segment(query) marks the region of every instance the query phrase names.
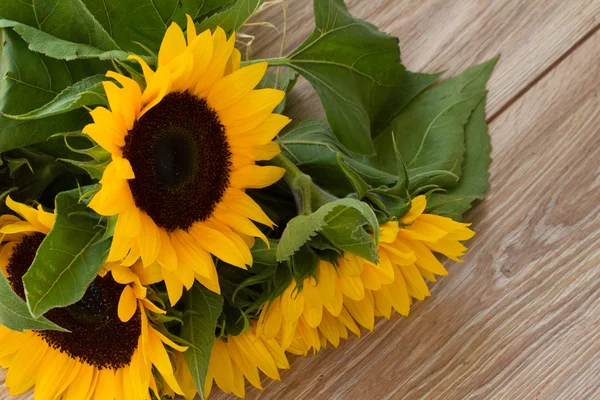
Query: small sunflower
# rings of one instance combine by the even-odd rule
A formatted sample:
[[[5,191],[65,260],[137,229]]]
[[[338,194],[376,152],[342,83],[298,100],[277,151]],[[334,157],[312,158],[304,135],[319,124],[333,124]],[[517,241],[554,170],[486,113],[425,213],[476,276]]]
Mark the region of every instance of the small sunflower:
[[[184,347],[178,346],[151,326],[145,310],[163,312],[145,298],[145,290],[135,285],[148,278],[148,272],[141,268],[145,275],[124,278],[118,268],[105,268],[105,272],[110,270],[113,276],[99,276],[92,282],[81,300],[71,306],[50,310],[45,317],[69,331],[31,331],[17,332],[0,325],[0,365],[8,369],[6,384],[12,396],[24,393],[35,385],[34,396],[36,400],[53,400],[60,397],[64,400],[115,399],[150,400],[150,389],[158,396],[158,386],[153,374],[153,367],[159,372],[165,382],[178,393],[183,393],[175,378],[170,359],[164,344],[178,351],[186,351]],[[54,223],[55,214],[43,211],[40,206],[37,210],[7,198],[6,205],[26,220],[10,215],[0,216],[0,232],[3,236],[0,252],[0,267],[15,292],[25,301],[25,294],[22,279],[33,261],[37,250]],[[118,282],[128,280],[134,278],[125,285]],[[133,307],[130,300],[129,293],[133,294]]]
[[[169,27],[162,42],[158,56],[158,67],[154,72],[141,57],[131,56],[141,64],[146,83],[143,89],[133,80],[111,71],[106,75],[119,83],[120,87],[110,81],[103,82],[110,108],[98,107],[90,112],[94,122],[82,130],[112,155],[112,161],[107,167],[100,182],[102,187],[90,203],[90,207],[103,216],[118,215],[113,242],[108,262],[141,258],[145,266],[158,262],[172,305],[180,299],[184,285],[189,290],[195,279],[216,293],[220,290],[212,255],[230,264],[243,268],[252,263],[250,249],[256,236],[267,240],[253,222],[272,227],[273,223],[258,205],[245,193],[245,189],[267,187],[281,178],[285,171],[279,167],[254,165],[256,161],[270,159],[280,153],[279,146],[272,140],[290,120],[285,116],[271,113],[284,97],[284,91],[269,89],[253,90],[266,73],[267,63],[257,63],[240,69],[240,52],[234,48],[235,34],[228,39],[222,28],[197,34],[192,20],[188,15],[187,42],[180,27],[174,23]]]
[[[391,221],[380,226],[379,264],[374,264],[354,255],[346,253],[335,265],[321,260],[316,272],[317,280],[311,277],[304,279],[301,291],[296,290],[297,284],[294,280],[283,294],[262,309],[257,328],[259,335],[269,338],[277,337],[284,348],[294,353],[305,354],[311,348],[317,351],[329,342],[337,348],[341,338],[348,338],[348,330],[360,336],[360,330],[356,323],[369,330],[373,329],[376,316],[383,316],[390,320],[393,309],[407,317],[414,298],[420,300],[430,295],[425,279],[435,283],[435,275],[447,275],[447,271],[432,252],[440,253],[458,262],[467,249],[460,241],[471,239],[475,233],[467,227],[471,224],[457,222],[449,218],[423,213],[426,207],[426,196],[419,196],[413,199],[410,211],[397,221]]]

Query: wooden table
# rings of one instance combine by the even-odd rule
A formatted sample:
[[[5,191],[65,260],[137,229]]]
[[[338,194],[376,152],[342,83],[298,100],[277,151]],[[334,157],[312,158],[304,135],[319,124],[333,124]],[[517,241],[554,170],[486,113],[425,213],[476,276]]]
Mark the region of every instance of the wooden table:
[[[338,349],[330,348],[314,356],[293,359],[291,370],[283,373],[283,383],[264,379],[264,392],[248,389],[247,399],[563,399],[600,399],[600,0],[348,0],[350,11],[400,38],[403,60],[410,70],[429,72],[447,69],[449,76],[499,53],[503,55],[489,84],[488,120],[493,143],[492,186],[487,198],[466,216],[479,234],[467,244],[470,248],[464,264],[447,263],[450,274],[433,286],[432,297],[415,305],[409,318],[394,317],[392,321],[380,320],[372,333],[345,341]],[[311,0],[289,0],[289,50],[295,47],[313,29]],[[292,117],[324,116],[314,91],[301,81],[290,98]],[[254,56],[276,56],[280,37],[270,29],[253,27],[244,31],[256,35],[253,47]],[[253,19],[281,25],[281,10],[274,8]],[[217,391],[211,397],[216,400],[231,398]],[[9,398],[3,389],[0,399]]]

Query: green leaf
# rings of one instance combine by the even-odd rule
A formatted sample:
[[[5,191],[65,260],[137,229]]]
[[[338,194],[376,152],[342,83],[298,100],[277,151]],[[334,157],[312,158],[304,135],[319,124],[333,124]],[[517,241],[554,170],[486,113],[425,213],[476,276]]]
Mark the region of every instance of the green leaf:
[[[257,10],[260,7],[264,0],[235,0],[213,15],[196,24],[196,28],[199,33],[207,29],[213,30],[219,25],[225,32],[230,33],[239,30],[245,23]]]
[[[267,71],[261,82],[257,85],[257,89],[266,88],[275,88],[284,91],[286,95],[278,106],[272,112],[280,114],[284,112],[287,102],[287,93],[289,93],[295,85],[298,77],[298,73],[290,68],[284,68],[278,72]]]
[[[347,195],[355,189],[347,178],[343,170],[337,166],[337,155],[342,154],[347,165],[358,174],[365,182],[374,187],[391,184],[397,181],[397,176],[376,169],[350,158],[351,153],[344,149],[335,138],[326,122],[318,120],[306,119],[285,132],[281,140],[283,154],[292,161],[305,173],[311,176],[316,184],[334,194],[342,197]]]
[[[349,182],[352,184],[357,195],[359,200],[363,198],[370,188],[370,185],[361,177],[359,173],[352,168],[349,164],[351,160],[345,157],[339,153],[337,153],[337,162],[340,168],[344,173]]]
[[[52,58],[69,61],[79,59],[92,59],[107,60],[112,59],[127,60],[129,53],[119,50],[104,50],[88,45],[64,40],[33,27],[14,21],[3,19],[0,22],[0,28],[11,27],[16,32],[27,42],[30,50],[40,53]]]
[[[78,82],[73,85],[66,88],[52,100],[39,108],[23,114],[16,115],[4,114],[6,117],[17,120],[33,120],[61,114],[77,109],[84,105],[90,106],[93,105],[106,105],[107,103],[101,83],[105,78],[104,75],[93,75]]]
[[[114,50],[119,48],[115,41],[94,16],[81,0],[37,0],[32,2],[18,1],[0,1],[0,18],[15,21],[35,28],[40,31],[50,34],[65,41],[84,44],[102,50]],[[107,3],[104,9],[104,14],[113,9]],[[134,12],[133,8],[130,13]]]
[[[55,330],[65,332],[69,332],[44,317],[37,318],[33,318],[30,313],[26,303],[13,291],[9,283],[4,275],[0,272],[0,325],[4,326],[12,330],[21,332],[25,330]]]
[[[276,251],[278,244],[278,240],[273,239],[269,239],[270,246],[268,247],[264,242],[260,241],[256,241],[254,245],[251,250],[252,255],[253,259],[253,265],[258,264],[267,266],[272,267],[276,267],[278,263],[276,255]]]
[[[463,172],[457,186],[444,193],[433,193],[428,200],[428,212],[445,215],[455,219],[460,219],[460,216],[470,208],[473,201],[483,199],[485,193],[489,187],[488,179],[490,175],[488,169],[491,162],[490,154],[491,146],[485,115],[485,97],[473,111],[465,128],[465,136],[466,152],[462,168]]]
[[[283,233],[277,248],[277,260],[282,261],[287,260],[315,235],[320,234],[326,238],[336,247],[344,251],[350,252],[371,261],[376,262],[377,258],[376,248],[378,244],[379,236],[377,219],[373,211],[367,204],[355,199],[346,198],[330,202],[322,206],[316,211],[309,215],[300,215],[290,220]],[[375,240],[364,230],[365,225],[373,229]]]
[[[103,220],[84,204],[79,201],[83,194],[79,188],[70,191],[61,193],[56,197],[56,219],[55,224],[42,243],[32,264],[23,278],[25,290],[30,311],[35,316],[42,315],[52,308],[68,306],[80,300],[83,296],[89,284],[94,280],[108,255],[110,245],[109,241],[97,242],[104,236],[105,228],[102,224]]]
[[[180,7],[177,8],[173,15],[172,20],[185,27],[186,21],[186,13],[195,21],[197,21],[202,17],[215,12],[238,0],[180,0]]]
[[[425,91],[407,106],[394,120],[391,125],[403,160],[408,170],[412,191],[422,186],[436,185],[446,189],[455,186],[461,174],[465,150],[465,141],[464,128],[472,112],[486,95],[485,85],[492,71],[496,60],[490,61],[468,69],[463,73]],[[374,167],[396,174],[397,164],[391,143],[391,135],[382,135],[374,141],[379,154],[373,160]]]
[[[103,64],[93,63],[86,61],[74,61],[68,62],[55,60],[28,50],[27,45],[16,33],[9,29],[4,29],[2,33],[4,38],[4,46],[0,69],[5,72],[3,78],[0,82],[0,110],[1,114],[18,115],[28,113],[41,107],[55,99],[62,91],[85,77],[98,73],[103,73],[106,69]],[[65,113],[31,121],[20,121],[9,119],[5,115],[0,116],[0,152],[25,146],[45,141],[55,133],[78,130],[92,119],[85,110],[79,109]]]
[[[359,154],[372,155],[375,151],[370,136],[376,136],[407,103],[436,80],[438,75],[415,74],[407,71],[400,62],[398,39],[381,32],[373,25],[359,19],[354,18],[348,13],[343,0],[314,0],[314,9],[316,28],[300,47],[285,59],[278,61],[283,65],[288,65],[295,69],[308,80],[315,89],[321,100],[333,132],[340,142],[348,149]]]
[[[191,345],[184,354],[184,358],[193,378],[197,391],[204,400],[204,385],[207,373],[212,349],[215,338],[215,331],[218,319],[223,307],[223,298],[219,295],[213,292],[196,283],[191,290],[184,293],[185,312],[183,316],[183,325],[181,333],[181,337]]]
[[[314,250],[307,245],[304,245],[290,257],[288,263],[292,271],[292,274],[296,282],[300,284],[309,276],[315,277],[316,270],[318,266],[319,258]]]

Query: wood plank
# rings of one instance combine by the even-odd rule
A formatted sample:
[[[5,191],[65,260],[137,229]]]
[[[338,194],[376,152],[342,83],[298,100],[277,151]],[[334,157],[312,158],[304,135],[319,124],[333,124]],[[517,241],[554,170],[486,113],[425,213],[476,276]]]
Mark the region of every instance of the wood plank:
[[[600,358],[600,246],[600,133],[600,58],[599,31],[491,124],[493,143],[492,188],[486,201],[475,208],[468,217],[479,234],[470,242],[465,264],[450,265],[450,275],[434,285],[432,298],[417,304],[410,317],[378,322],[374,332],[345,342],[337,349],[329,349],[315,356],[295,360],[283,382],[265,381],[265,392],[251,390],[247,399],[352,399],[357,398],[390,399],[442,398],[455,399],[532,399],[597,398],[600,394]],[[220,394],[213,399],[229,398]]]
[[[454,74],[472,65],[486,60],[498,54],[502,55],[489,86],[490,92],[488,108],[488,115],[494,115],[517,94],[533,82],[539,75],[549,68],[578,41],[600,24],[600,0],[537,0],[525,1],[503,0],[468,0],[458,1],[436,0],[379,0],[375,1],[347,0],[348,8],[356,16],[374,23],[382,30],[400,38],[403,60],[409,69],[424,72],[447,70],[449,74]],[[289,1],[289,30],[287,51],[294,50],[313,29],[312,1],[304,0]],[[289,112],[293,118],[304,118],[309,116],[325,118],[318,98],[306,81],[300,80],[297,91],[291,97]],[[256,57],[278,56],[280,37],[271,29],[253,27],[244,32],[257,36],[253,46],[253,52]],[[282,13],[280,8],[274,7],[255,17],[254,21],[270,21],[282,27]]]

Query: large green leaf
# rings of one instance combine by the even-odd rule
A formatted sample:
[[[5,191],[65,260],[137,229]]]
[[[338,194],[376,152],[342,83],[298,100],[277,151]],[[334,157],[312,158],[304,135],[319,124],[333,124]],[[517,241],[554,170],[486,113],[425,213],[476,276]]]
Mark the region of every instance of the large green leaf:
[[[461,174],[465,151],[465,126],[476,106],[480,104],[486,93],[485,85],[497,60],[493,60],[470,68],[461,74],[423,92],[398,115],[391,124],[400,153],[408,170],[412,189],[434,185],[446,188],[455,186]],[[378,155],[372,159],[374,167],[391,173],[397,173],[397,162],[393,150],[391,135],[382,135],[375,140]]]
[[[119,48],[116,42],[98,21],[81,0],[38,0],[30,2],[20,1],[0,1],[0,18],[19,22],[30,26],[63,40],[86,45],[102,50],[114,50]],[[105,13],[112,9],[109,4],[105,4]],[[132,14],[136,11],[131,8],[128,14]],[[130,2],[131,7],[134,2]]]
[[[360,256],[376,263],[377,257],[376,248],[378,244],[378,223],[375,213],[367,204],[355,199],[347,198],[333,201],[322,206],[311,215],[300,215],[292,219],[287,225],[277,246],[277,260],[286,261],[306,243],[312,238],[318,234],[322,235],[333,245],[337,248]],[[374,233],[375,240],[364,228],[369,227]]]
[[[184,354],[184,358],[193,378],[197,391],[204,400],[204,385],[208,369],[211,353],[215,338],[215,331],[218,318],[221,313],[223,306],[223,297],[211,291],[196,283],[191,290],[186,292],[184,296],[185,310],[183,317],[183,325],[181,333],[181,337],[191,345]]]
[[[314,0],[314,7],[316,29],[305,41],[302,45],[279,63],[293,67],[308,80],[315,89],[321,100],[333,132],[340,142],[349,150],[361,154],[371,155],[375,152],[370,136],[376,136],[407,103],[436,80],[438,75],[415,74],[407,71],[400,62],[398,39],[377,30],[375,26],[359,19],[354,18],[348,13],[343,0]]]
[[[16,115],[28,113],[43,106],[57,97],[63,90],[84,78],[90,75],[105,72],[104,63],[84,61],[76,61],[68,62],[52,59],[28,50],[27,45],[16,33],[9,29],[2,30],[4,45],[1,70],[5,73],[0,84],[0,111],[4,114]],[[9,119],[5,115],[0,116],[0,152],[45,141],[55,133],[71,131],[79,129],[91,119],[85,110],[79,109],[62,114],[31,121],[20,121]]]
[[[69,41],[61,39],[35,28],[18,22],[2,19],[0,22],[0,27],[5,28],[10,27],[22,37],[28,44],[30,50],[41,53],[49,57],[68,61],[78,59],[96,59],[103,60],[114,59],[127,60],[129,53],[119,50],[104,50],[88,45]]]
[[[94,280],[108,255],[110,245],[108,241],[97,242],[103,237],[106,228],[103,224],[104,220],[79,200],[82,194],[80,188],[66,192],[62,192],[56,198],[56,220],[53,227],[44,240],[38,250],[34,261],[23,278],[25,290],[30,311],[35,316],[39,316],[56,307],[64,307],[79,301],[83,296],[89,284]]]
[[[4,274],[0,273],[0,325],[4,326],[12,330],[21,332],[25,330],[56,330],[66,332],[68,331],[55,324],[44,317],[37,318],[33,318],[29,311],[27,305],[12,289]]]
[[[215,26],[220,26],[222,28],[228,33],[239,30],[244,24],[258,9],[264,0],[237,0],[225,6],[216,13],[197,24],[196,27],[199,32],[209,29],[214,30]]]
[[[61,92],[52,100],[39,108],[23,114],[16,115],[4,114],[8,118],[19,120],[34,120],[65,113],[79,108],[83,105],[91,106],[94,105],[106,105],[106,100],[101,83],[105,77],[102,75],[93,75],[78,82],[73,85],[68,87]]]
[[[345,196],[355,190],[348,180],[347,175],[337,162],[338,155],[344,156],[344,162],[351,168],[358,173],[363,180],[374,187],[391,184],[397,180],[397,176],[376,169],[348,157],[350,153],[340,145],[333,135],[327,123],[319,120],[308,119],[303,121],[286,131],[281,139],[282,149],[284,155],[291,160],[305,173],[311,176],[315,183],[326,190],[338,196]]]
[[[485,97],[473,111],[465,128],[465,138],[466,150],[462,170],[462,174],[457,186],[445,192],[432,194],[428,200],[428,210],[435,213],[445,215],[457,219],[471,207],[471,203],[475,200],[482,200],[486,191],[489,187],[488,179],[489,175],[488,169],[491,162],[490,154],[491,146],[485,115]]]

